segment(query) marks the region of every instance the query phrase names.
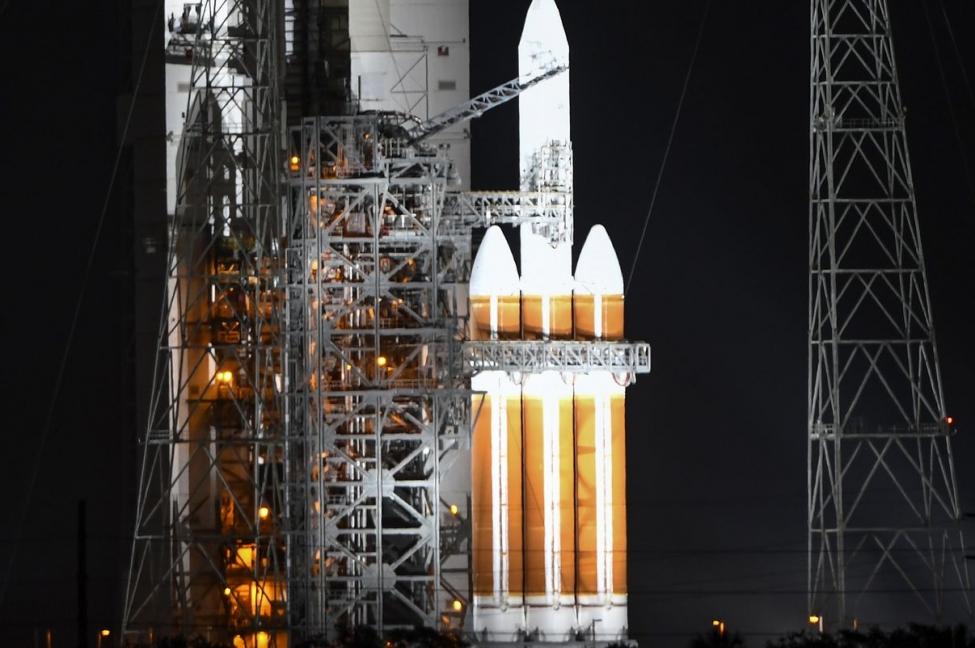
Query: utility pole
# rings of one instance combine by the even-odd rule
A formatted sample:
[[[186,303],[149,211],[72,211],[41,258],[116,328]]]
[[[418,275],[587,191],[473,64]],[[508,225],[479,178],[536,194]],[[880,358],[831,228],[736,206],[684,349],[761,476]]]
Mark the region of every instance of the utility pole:
[[[86,519],[86,501],[82,498],[78,503],[77,536],[77,575],[76,579],[77,589],[77,620],[78,642],[79,648],[87,648],[87,606],[87,574]]]

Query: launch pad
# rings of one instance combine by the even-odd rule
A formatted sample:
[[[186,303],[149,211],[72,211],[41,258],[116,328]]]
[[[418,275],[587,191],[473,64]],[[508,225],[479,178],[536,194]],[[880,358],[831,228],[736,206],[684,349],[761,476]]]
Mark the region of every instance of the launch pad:
[[[385,107],[329,116],[303,116],[281,132],[276,73],[276,3],[243,0],[204,4],[190,13],[195,30],[186,127],[175,163],[175,209],[170,229],[168,306],[162,326],[154,412],[145,441],[135,545],[123,622],[129,641],[196,632],[246,648],[283,646],[333,637],[339,626],[367,625],[383,632],[423,625],[489,642],[612,641],[626,638],[623,388],[651,367],[649,345],[622,340],[622,277],[605,230],[593,230],[595,270],[571,272],[572,170],[568,118],[568,47],[553,0],[535,0],[525,26],[518,78],[426,119]],[[522,184],[520,191],[466,192],[451,147],[442,138],[485,111],[519,96],[522,116]],[[517,382],[525,419],[517,424],[527,489],[503,495],[524,500],[517,508],[485,501],[501,464],[489,406],[492,377]],[[487,259],[487,244],[474,249],[472,230],[489,228],[484,240],[502,238],[497,223],[519,227],[522,238],[522,276],[512,275],[503,332],[498,327],[497,295],[476,293],[477,254]],[[520,507],[539,534],[525,539],[521,576],[502,582],[497,566],[516,558],[498,532]],[[351,31],[375,29],[368,11],[349,5]],[[364,75],[376,75],[377,58],[352,52]],[[590,449],[577,462],[576,433]],[[585,504],[572,493],[578,489],[592,493]]]

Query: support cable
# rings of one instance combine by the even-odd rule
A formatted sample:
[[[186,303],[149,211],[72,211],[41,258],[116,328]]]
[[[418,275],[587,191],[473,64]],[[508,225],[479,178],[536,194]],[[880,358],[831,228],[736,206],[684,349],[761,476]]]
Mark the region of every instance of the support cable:
[[[693,52],[688,68],[663,157],[657,176],[648,211],[643,224],[637,247],[626,283],[625,292],[629,292],[650,220],[652,215],[671,148],[677,128],[688,87],[691,78],[704,32],[711,4],[711,0],[707,0],[702,17]]]
[[[931,42],[934,52],[938,70],[950,117],[963,168],[962,170],[966,186],[969,192],[970,199],[975,203],[975,183],[972,178],[971,167],[963,140],[949,89],[940,51],[927,4],[921,2]],[[967,74],[965,77],[967,83]]]
[[[963,57],[961,55],[955,36],[945,5],[946,3],[941,3],[942,14],[947,28],[954,53],[960,68],[969,99],[972,105],[973,110],[975,110],[975,93],[972,86]]]
[[[146,44],[125,122],[121,134],[108,186],[88,255],[65,346],[62,354],[44,424],[41,430],[39,446],[35,456],[24,500],[23,512],[13,535],[13,541],[7,566],[0,584],[0,609],[2,607],[15,564],[23,533],[31,507],[31,501],[33,496],[46,443],[49,438],[55,412],[75,335],[80,314],[85,298],[99,242],[116,180],[136,101],[142,84],[149,52],[153,45],[152,36],[163,10],[163,1],[159,0],[155,7],[153,21],[146,36]]]

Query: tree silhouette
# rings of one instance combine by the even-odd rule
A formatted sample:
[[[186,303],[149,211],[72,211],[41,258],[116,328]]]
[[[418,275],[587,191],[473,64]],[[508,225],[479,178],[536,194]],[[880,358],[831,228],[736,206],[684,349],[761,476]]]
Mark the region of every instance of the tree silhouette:
[[[766,648],[975,648],[975,641],[969,634],[966,626],[942,627],[917,624],[911,624],[906,628],[900,628],[887,632],[877,628],[872,628],[866,632],[843,630],[834,635],[826,633],[821,634],[808,631],[790,634],[775,641],[769,641]]]
[[[697,635],[690,643],[690,648],[744,648],[744,641],[738,633],[734,633],[720,632],[715,630],[705,635]]]

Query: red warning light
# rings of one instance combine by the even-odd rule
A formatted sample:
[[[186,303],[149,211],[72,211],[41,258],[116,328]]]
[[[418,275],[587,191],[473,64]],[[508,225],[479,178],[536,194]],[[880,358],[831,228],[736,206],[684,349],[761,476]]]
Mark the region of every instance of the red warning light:
[[[945,422],[948,426],[952,426],[954,423],[954,418],[951,416],[946,416],[944,420],[945,420]]]

